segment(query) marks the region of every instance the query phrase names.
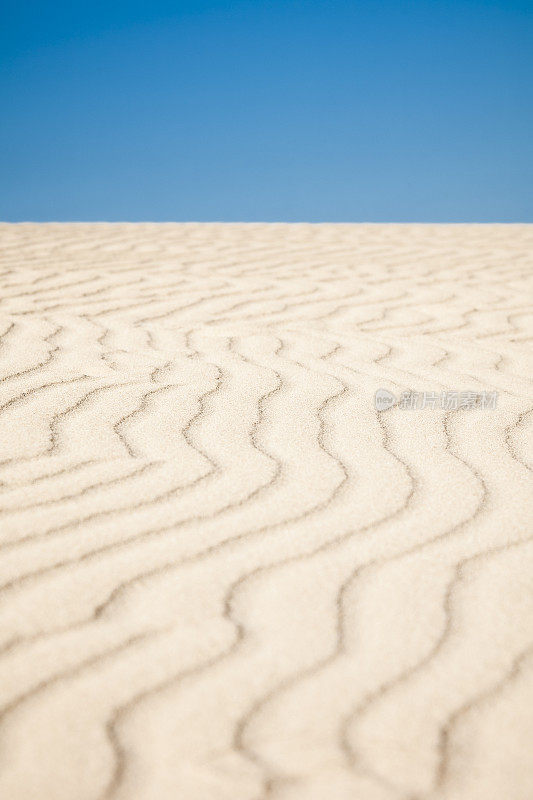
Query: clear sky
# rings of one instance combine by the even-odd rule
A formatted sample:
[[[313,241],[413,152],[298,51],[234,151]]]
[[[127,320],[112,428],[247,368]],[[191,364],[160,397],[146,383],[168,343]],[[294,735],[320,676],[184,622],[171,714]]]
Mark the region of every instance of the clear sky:
[[[533,221],[533,0],[378,0],[360,3],[355,0],[200,0],[188,2],[157,0],[2,0],[0,30],[0,87],[2,115],[0,138],[0,218],[5,220],[350,221]]]

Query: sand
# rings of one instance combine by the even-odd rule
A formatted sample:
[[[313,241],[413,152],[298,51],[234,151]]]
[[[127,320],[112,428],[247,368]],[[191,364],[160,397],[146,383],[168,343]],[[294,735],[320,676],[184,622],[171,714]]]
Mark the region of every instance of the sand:
[[[529,800],[533,795],[533,706],[532,346],[533,225],[2,224],[0,274],[0,530],[0,795],[8,800],[427,800]],[[373,396],[379,388],[393,394],[390,406],[376,411]],[[409,390],[420,407],[409,409]]]

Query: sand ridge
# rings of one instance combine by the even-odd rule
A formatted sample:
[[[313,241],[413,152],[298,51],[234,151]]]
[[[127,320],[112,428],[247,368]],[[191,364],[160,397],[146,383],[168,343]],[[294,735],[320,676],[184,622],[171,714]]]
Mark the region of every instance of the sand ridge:
[[[533,232],[532,225],[40,224],[0,224],[0,731],[0,794],[11,800],[163,800],[180,797],[190,800],[389,800],[525,800],[533,795],[533,723],[532,344]],[[497,405],[375,409],[377,389],[393,393],[497,393]]]

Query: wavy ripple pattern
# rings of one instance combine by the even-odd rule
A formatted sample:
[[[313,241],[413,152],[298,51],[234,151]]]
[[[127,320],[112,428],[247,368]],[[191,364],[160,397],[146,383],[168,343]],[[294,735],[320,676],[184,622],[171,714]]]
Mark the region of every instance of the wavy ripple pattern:
[[[330,800],[529,800],[533,795],[533,528],[533,308],[533,225],[511,225],[0,224],[0,795],[11,800]],[[390,390],[498,392],[496,409],[374,410],[373,396],[378,387]]]

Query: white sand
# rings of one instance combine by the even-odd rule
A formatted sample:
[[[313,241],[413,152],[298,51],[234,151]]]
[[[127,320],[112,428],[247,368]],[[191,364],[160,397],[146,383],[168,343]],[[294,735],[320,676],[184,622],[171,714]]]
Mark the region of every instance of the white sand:
[[[425,800],[530,800],[533,796],[533,709],[532,342],[533,226],[3,224],[0,272],[0,519],[2,547],[0,565],[0,795],[7,800]],[[499,392],[497,408],[374,410],[376,389]]]

